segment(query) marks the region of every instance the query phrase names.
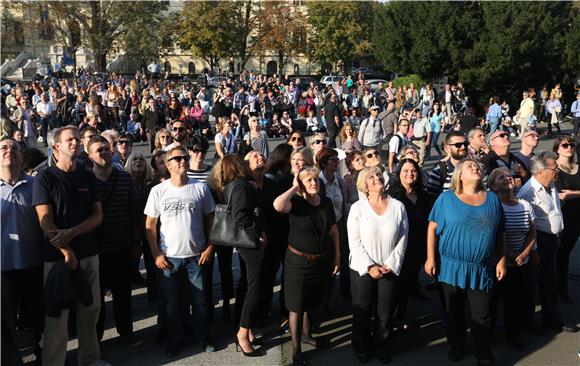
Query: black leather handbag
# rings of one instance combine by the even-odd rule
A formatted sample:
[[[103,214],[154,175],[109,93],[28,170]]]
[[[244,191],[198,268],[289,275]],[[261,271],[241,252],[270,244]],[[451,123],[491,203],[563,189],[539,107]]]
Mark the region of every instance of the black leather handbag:
[[[210,244],[217,245],[242,248],[247,248],[256,249],[260,244],[260,238],[256,231],[251,228],[245,228],[236,224],[232,215],[230,202],[233,189],[233,185],[231,185],[226,193],[226,200],[225,204],[219,204],[215,207],[213,223],[210,238]]]

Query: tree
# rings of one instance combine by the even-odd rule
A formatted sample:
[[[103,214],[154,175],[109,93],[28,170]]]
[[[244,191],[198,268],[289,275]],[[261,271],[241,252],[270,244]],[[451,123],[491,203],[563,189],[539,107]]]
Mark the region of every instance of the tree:
[[[320,63],[336,63],[341,60],[348,65],[351,60],[368,55],[372,52],[371,40],[374,16],[375,2],[356,2],[352,1],[344,2],[331,1],[329,2],[307,2],[309,23],[313,30],[309,44],[314,45],[308,49],[310,59]]]
[[[220,60],[224,57],[231,56],[239,45],[235,44],[238,40],[235,35],[235,29],[237,29],[236,18],[232,16],[235,12],[237,4],[230,2],[224,2],[205,1],[201,2],[191,2],[186,4],[182,10],[180,17],[180,30],[181,35],[179,40],[181,48],[190,50],[194,56],[202,57],[208,64],[211,70],[218,66]]]
[[[234,54],[240,61],[240,66],[242,70],[252,54],[252,45],[257,41],[256,32],[256,28],[259,23],[257,12],[255,10],[255,4],[250,0],[246,1],[234,1],[235,8],[233,16],[235,17],[235,24],[233,30],[233,35],[236,39],[234,46]]]
[[[293,56],[306,51],[307,43],[306,33],[308,25],[304,15],[297,7],[294,7],[287,2],[263,2],[258,13],[258,18],[260,22],[258,26],[258,36],[256,41],[251,48],[256,54],[266,54],[274,52],[278,59],[278,74],[281,75],[284,67]]]

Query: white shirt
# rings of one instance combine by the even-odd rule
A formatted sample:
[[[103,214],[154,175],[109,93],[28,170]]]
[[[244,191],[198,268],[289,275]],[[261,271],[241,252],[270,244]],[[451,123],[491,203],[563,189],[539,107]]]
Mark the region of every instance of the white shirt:
[[[518,193],[518,197],[527,201],[532,205],[536,218],[535,222],[537,230],[549,234],[558,234],[562,232],[564,227],[562,212],[560,206],[560,199],[553,183],[549,191],[532,176],[522,187]]]
[[[342,210],[344,198],[338,182],[338,176],[336,172],[332,184],[328,182],[322,171],[319,176],[324,183],[326,192],[326,196],[331,199],[335,213],[336,221],[338,221],[342,218],[343,214]]]
[[[167,257],[182,258],[187,258],[200,255],[207,245],[204,227],[204,216],[215,210],[215,204],[207,184],[198,181],[190,178],[187,184],[181,187],[175,187],[169,179],[153,187],[148,198],[144,213],[148,216],[160,219],[161,224],[160,231],[160,247]]]
[[[407,145],[408,141],[407,137],[398,131],[390,140],[389,143],[389,153],[395,153],[397,157],[398,160],[401,152],[403,147]],[[394,137],[397,136],[399,137]]]
[[[380,216],[374,211],[365,197],[354,203],[350,210],[347,225],[350,253],[349,260],[351,269],[358,272],[361,277],[368,273],[368,267],[374,265],[385,265],[395,274],[399,276],[407,246],[408,232],[408,220],[404,205],[400,201],[388,196],[388,204],[384,213]]]
[[[37,113],[44,113],[46,117],[50,116],[54,110],[54,103],[50,102],[51,101],[47,102],[40,101],[36,106]]]

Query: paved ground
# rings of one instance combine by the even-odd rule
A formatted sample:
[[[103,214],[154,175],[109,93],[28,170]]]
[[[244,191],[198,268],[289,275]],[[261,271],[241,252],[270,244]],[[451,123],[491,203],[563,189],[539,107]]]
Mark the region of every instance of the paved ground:
[[[278,309],[273,309],[274,316],[267,320],[271,326],[259,330],[266,340],[267,355],[259,358],[244,358],[241,353],[236,353],[232,339],[233,331],[231,325],[226,325],[221,319],[220,302],[216,306],[216,317],[212,330],[217,351],[211,354],[203,353],[200,347],[190,342],[179,357],[169,360],[163,357],[164,344],[156,341],[156,321],[155,308],[149,304],[143,288],[135,288],[133,294],[135,333],[145,341],[140,348],[129,348],[119,343],[112,321],[109,316],[104,340],[102,344],[103,358],[115,365],[287,365],[291,363],[291,347],[288,334],[280,335],[276,328]],[[441,306],[436,292],[426,292],[430,298],[429,302],[411,298],[407,316],[415,331],[395,334],[392,365],[449,365]],[[493,347],[497,365],[580,365],[580,334],[561,333],[557,334],[548,332],[541,336],[523,333],[522,340],[526,346],[526,351],[517,351],[509,347],[503,336],[500,314]],[[352,315],[350,302],[342,299],[335,290],[334,303],[338,314],[331,319],[323,319],[319,333],[331,340],[332,350],[316,350],[304,347],[305,358],[314,365],[347,365],[356,364],[350,345]],[[572,254],[570,290],[576,304],[560,304],[560,308],[567,323],[580,325],[580,244]],[[19,335],[26,361],[31,364],[33,358],[26,346],[30,343],[30,334],[21,331]],[[76,365],[76,353],[77,343],[74,339],[69,342],[69,365]],[[458,365],[474,364],[473,354],[469,353]],[[219,274],[215,274],[214,294],[219,292]],[[551,148],[552,141],[542,140],[541,149]],[[234,263],[235,279],[238,275],[237,254]],[[375,358],[370,365],[379,365]],[[108,298],[105,306],[112,307]],[[520,144],[514,143],[515,150]],[[277,306],[277,297],[273,303]],[[112,314],[111,308],[106,313]],[[273,146],[280,142],[272,142]]]

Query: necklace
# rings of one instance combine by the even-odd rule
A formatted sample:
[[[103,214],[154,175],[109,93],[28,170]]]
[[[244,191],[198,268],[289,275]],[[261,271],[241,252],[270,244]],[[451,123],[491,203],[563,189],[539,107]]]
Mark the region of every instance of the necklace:
[[[565,165],[561,164],[558,164],[560,169],[565,172],[569,174],[571,173],[574,168],[574,164]]]

